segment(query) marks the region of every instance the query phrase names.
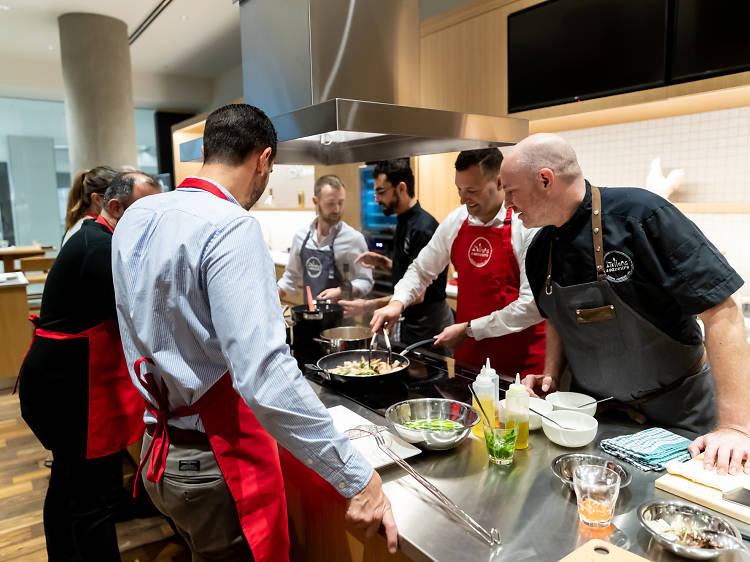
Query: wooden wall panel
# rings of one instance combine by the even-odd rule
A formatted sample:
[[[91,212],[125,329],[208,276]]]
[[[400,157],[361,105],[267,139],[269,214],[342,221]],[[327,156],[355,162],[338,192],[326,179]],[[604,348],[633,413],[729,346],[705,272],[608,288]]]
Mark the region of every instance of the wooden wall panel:
[[[417,195],[421,205],[426,211],[433,215],[438,222],[442,222],[450,212],[460,205],[459,199],[455,183],[455,170],[454,165],[458,152],[441,154],[420,156],[415,159],[417,163],[416,168],[418,172]]]

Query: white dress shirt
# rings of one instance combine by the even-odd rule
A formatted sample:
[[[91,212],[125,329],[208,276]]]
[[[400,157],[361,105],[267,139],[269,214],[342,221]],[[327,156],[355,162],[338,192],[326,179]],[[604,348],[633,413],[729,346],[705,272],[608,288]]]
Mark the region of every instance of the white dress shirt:
[[[143,198],[133,204],[118,223],[112,241],[113,274],[120,332],[129,369],[139,357],[151,357],[155,364],[147,367],[166,386],[170,409],[194,404],[228,369],[234,386],[262,426],[285,448],[328,481],[346,498],[361,491],[372,476],[372,467],[334,427],[332,419],[299,370],[285,342],[285,329],[275,281],[275,269],[257,220],[244,210],[226,190],[217,185],[229,197],[227,201],[203,190],[187,188]],[[169,419],[170,426],[204,431],[199,416]],[[146,400],[155,403],[131,371],[132,380]],[[153,424],[155,418],[147,411],[144,420]]]
[[[278,288],[289,295],[296,293],[301,285],[303,278],[303,265],[300,256],[300,251],[306,236],[310,232],[306,247],[321,250],[329,250],[332,240],[336,267],[340,274],[343,272],[342,263],[350,263],[350,278],[353,288],[357,290],[357,296],[362,297],[368,294],[373,286],[373,276],[371,270],[360,265],[352,263],[357,257],[368,250],[364,236],[346,223],[341,221],[331,228],[328,234],[319,240],[317,232],[317,216],[310,225],[299,230],[294,235],[288,261],[285,272],[278,282]]]
[[[429,243],[425,246],[409,267],[402,279],[395,286],[393,300],[398,300],[406,307],[415,301],[425,289],[450,262],[452,245],[465,219],[469,217],[468,224],[472,226],[486,226],[502,228],[507,211],[503,205],[497,215],[487,223],[483,223],[476,217],[469,215],[464,204],[449,214],[438,227]],[[525,228],[514,212],[511,219],[511,240],[513,251],[520,269],[520,283],[518,299],[504,307],[478,319],[470,319],[474,339],[479,340],[521,331],[542,321],[526,275],[525,260],[527,250],[538,229]],[[459,276],[459,294],[461,290],[461,280]],[[464,294],[462,298],[472,298]]]

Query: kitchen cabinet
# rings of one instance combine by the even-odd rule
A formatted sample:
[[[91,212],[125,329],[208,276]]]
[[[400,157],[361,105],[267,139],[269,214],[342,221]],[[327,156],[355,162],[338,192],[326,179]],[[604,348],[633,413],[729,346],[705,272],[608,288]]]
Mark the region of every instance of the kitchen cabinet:
[[[28,284],[22,273],[15,273],[12,279],[8,275],[8,279],[0,284],[0,328],[0,340],[2,344],[0,348],[0,389],[12,388],[14,384],[24,357],[30,345],[33,327],[28,320],[29,312],[26,290]]]

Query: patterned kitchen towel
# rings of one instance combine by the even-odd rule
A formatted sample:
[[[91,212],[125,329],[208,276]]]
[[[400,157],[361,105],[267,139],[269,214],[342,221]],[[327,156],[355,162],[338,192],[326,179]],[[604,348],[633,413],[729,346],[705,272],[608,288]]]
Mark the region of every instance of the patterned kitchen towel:
[[[672,460],[684,461],[691,458],[687,448],[691,441],[687,439],[662,428],[655,427],[629,435],[624,435],[600,441],[600,447],[606,452],[622,459],[645,471],[659,471],[664,470],[666,463]]]

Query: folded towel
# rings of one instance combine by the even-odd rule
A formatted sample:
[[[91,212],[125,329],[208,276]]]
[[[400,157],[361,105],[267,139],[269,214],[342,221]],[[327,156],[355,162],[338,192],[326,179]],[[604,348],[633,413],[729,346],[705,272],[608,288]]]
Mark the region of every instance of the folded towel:
[[[667,463],[674,460],[683,461],[691,458],[687,448],[691,441],[687,439],[662,428],[655,427],[634,434],[615,437],[601,441],[600,446],[604,451],[628,462],[645,471],[663,471]]]

